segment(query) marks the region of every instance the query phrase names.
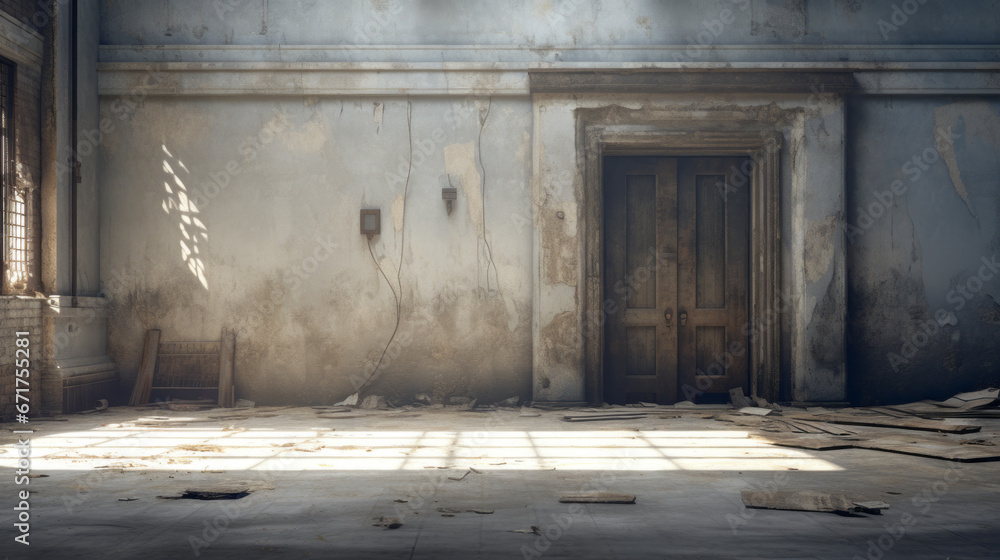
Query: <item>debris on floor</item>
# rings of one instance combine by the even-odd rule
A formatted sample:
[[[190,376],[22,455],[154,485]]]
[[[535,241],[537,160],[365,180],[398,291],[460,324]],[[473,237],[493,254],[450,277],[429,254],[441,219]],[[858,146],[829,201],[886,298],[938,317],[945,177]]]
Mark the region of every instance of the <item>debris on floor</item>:
[[[759,416],[765,416],[770,414],[774,411],[769,408],[764,408],[753,406],[745,406],[747,407],[742,407],[738,410],[741,414],[745,414]]]
[[[528,529],[519,529],[506,531],[513,533],[521,533],[530,534],[541,535],[540,527],[536,526],[532,526]]]
[[[176,449],[187,451],[214,453],[221,453],[223,452],[222,448],[216,445],[198,444],[184,444],[177,447]]]
[[[238,399],[234,405],[237,408],[251,408],[255,407],[255,402],[245,399]]]
[[[845,514],[859,512],[880,514],[881,510],[889,508],[891,504],[841,492],[828,492],[809,490],[793,490],[791,491],[742,491],[741,495],[744,505],[748,508],[841,513]]]
[[[372,525],[378,527],[382,527],[385,529],[396,529],[402,526],[403,524],[398,518],[392,517],[378,516],[380,517],[374,518],[376,522]]]
[[[250,494],[253,491],[248,488],[224,488],[202,489],[190,489],[186,490],[179,496],[156,496],[161,499],[176,500],[182,499],[201,500],[229,500],[240,499]]]
[[[757,436],[757,439],[761,439],[774,445],[822,451],[854,448],[856,442],[822,435],[804,434],[775,434],[764,436]]]
[[[960,434],[978,432],[982,426],[963,424],[952,424],[937,420],[930,420],[918,418],[898,418],[882,416],[876,417],[854,414],[835,413],[815,416],[817,420],[838,424],[900,428],[909,430],[928,431]]]
[[[109,402],[105,399],[99,399],[96,404],[95,409],[85,410],[78,413],[81,414],[90,414],[98,412],[103,412],[107,411],[109,407]]]
[[[925,457],[961,462],[985,462],[1000,461],[1000,450],[996,450],[988,446],[972,445],[963,445],[959,442],[926,438],[914,438],[910,436],[891,436],[862,440],[855,443],[855,447]]]
[[[449,480],[460,481],[464,480],[471,472],[475,472],[480,475],[480,472],[475,470],[476,469],[469,468],[469,470],[468,470],[459,477],[453,476],[449,476],[448,478]]]
[[[515,407],[519,404],[519,400],[520,400],[518,396],[514,396],[503,400],[497,403],[500,407]]]
[[[959,394],[941,402],[928,400],[887,407],[892,410],[925,418],[1000,418],[1000,389],[990,388],[979,391]]]
[[[729,390],[730,400],[733,406],[739,409],[748,407],[752,407],[756,404],[752,400],[745,396],[742,387],[737,387]]]
[[[216,408],[216,404],[197,404],[175,403],[171,402],[166,405],[167,410],[187,412],[209,410]]]
[[[358,404],[359,398],[359,393],[354,393],[347,397],[343,400],[334,404],[334,406],[354,406]]]
[[[635,504],[636,499],[635,495],[606,492],[562,492],[559,502],[564,503],[595,503],[618,504]]]
[[[362,400],[359,406],[360,409],[373,410],[379,410],[388,408],[387,402],[385,397],[380,395],[369,395]]]
[[[602,421],[627,420],[643,419],[647,417],[649,413],[643,412],[626,412],[612,412],[588,414],[569,414],[563,415],[562,420],[569,422]]]
[[[478,399],[471,399],[471,400],[459,406],[459,410],[474,410],[476,406],[477,400]]]

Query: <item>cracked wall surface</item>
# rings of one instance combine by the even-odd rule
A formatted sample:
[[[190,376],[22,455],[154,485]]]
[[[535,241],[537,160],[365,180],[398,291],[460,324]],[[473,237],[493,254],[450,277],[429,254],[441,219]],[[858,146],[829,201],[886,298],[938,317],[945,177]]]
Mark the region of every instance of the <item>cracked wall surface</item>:
[[[950,100],[946,98],[914,99],[886,98],[858,100],[850,105],[849,196],[848,223],[857,229],[848,229],[850,321],[848,366],[852,401],[873,404],[940,397],[1000,382],[1000,326],[996,321],[1000,299],[1000,181],[1000,102],[984,99]]]
[[[368,391],[400,398],[423,392],[442,398],[460,393],[498,399],[516,395],[527,398],[530,375],[530,229],[511,218],[530,215],[526,134],[531,119],[527,101],[495,99],[480,142],[479,110],[488,99],[417,100],[410,102],[412,130],[408,130],[406,99],[381,100],[382,122],[372,121],[373,100],[365,99],[284,100],[149,99],[101,145],[104,289],[111,303],[110,348],[128,384],[138,368],[144,330],[161,328],[163,341],[217,339],[223,326],[237,331],[237,395],[261,402],[332,403],[355,391],[357,379],[371,372],[395,327],[395,293],[401,296],[400,328]],[[382,209],[382,232],[370,244],[393,289],[373,263],[365,237],[357,233],[360,208]],[[450,179],[462,192],[450,217],[440,194]],[[493,252],[490,263],[483,253],[484,230]],[[480,156],[487,175],[484,204]],[[101,110],[111,115],[113,100],[105,100]]]

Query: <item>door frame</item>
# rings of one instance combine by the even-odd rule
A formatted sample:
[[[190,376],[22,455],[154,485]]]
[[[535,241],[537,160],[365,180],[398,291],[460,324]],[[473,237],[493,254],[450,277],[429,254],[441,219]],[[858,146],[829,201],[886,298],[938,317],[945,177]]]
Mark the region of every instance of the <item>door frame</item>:
[[[750,254],[748,327],[748,372],[751,394],[776,402],[780,396],[781,315],[773,310],[779,309],[781,276],[780,263],[780,158],[782,135],[778,130],[717,132],[687,132],[644,130],[624,130],[617,127],[587,126],[582,138],[584,188],[583,197],[585,291],[584,306],[585,327],[583,331],[585,382],[587,399],[592,402],[603,402],[605,298],[603,276],[603,234],[604,222],[603,199],[603,160],[605,156],[643,156],[684,157],[738,156],[749,157],[752,167],[747,178],[750,185]]]

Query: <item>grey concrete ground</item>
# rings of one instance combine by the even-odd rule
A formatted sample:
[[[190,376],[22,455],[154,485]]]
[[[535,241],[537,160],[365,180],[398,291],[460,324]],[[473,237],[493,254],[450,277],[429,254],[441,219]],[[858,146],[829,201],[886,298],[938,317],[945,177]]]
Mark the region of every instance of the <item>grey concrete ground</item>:
[[[650,418],[639,421],[566,423],[554,411],[527,418],[515,409],[483,414],[453,410],[366,411],[322,419],[310,408],[253,409],[244,417],[214,418],[239,412],[114,408],[100,415],[64,416],[68,422],[31,421],[32,454],[30,488],[30,547],[15,543],[11,512],[24,485],[14,484],[16,424],[2,426],[0,504],[4,509],[2,551],[8,558],[353,558],[596,558],[996,558],[1000,552],[1000,463],[963,464],[867,450],[809,451],[771,446],[751,429],[708,418]],[[882,516],[843,517],[835,514],[744,509],[740,490],[809,489],[854,492],[892,503]],[[636,494],[636,505],[574,505],[558,503],[559,492],[586,488]],[[159,499],[204,487],[243,487],[253,492],[240,500],[212,501]],[[983,421],[983,433],[949,438],[998,438],[999,421]],[[394,517],[403,524],[394,530],[374,526],[379,517]]]

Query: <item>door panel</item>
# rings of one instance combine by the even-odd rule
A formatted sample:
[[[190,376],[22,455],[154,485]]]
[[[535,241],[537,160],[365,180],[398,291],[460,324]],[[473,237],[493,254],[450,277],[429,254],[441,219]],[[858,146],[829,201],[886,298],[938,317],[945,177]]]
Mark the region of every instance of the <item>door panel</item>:
[[[604,209],[606,217],[604,283],[606,300],[612,301],[605,326],[605,351],[607,356],[605,372],[605,399],[611,402],[674,402],[676,395],[676,333],[665,321],[665,313],[673,313],[676,289],[676,175],[676,159],[637,157],[633,158],[606,158],[604,168]]]
[[[746,189],[732,189],[734,171],[741,168],[744,158],[607,157],[604,161],[604,297],[607,320],[605,327],[605,400],[614,403],[645,401],[671,403],[693,397],[694,388],[706,393],[725,393],[729,388],[747,385],[746,338],[742,331],[747,318],[749,197]]]
[[[730,388],[747,386],[746,338],[743,331],[747,318],[748,268],[748,188],[734,189],[734,176],[744,160],[740,158],[683,158],[678,162],[679,252],[678,312],[682,318],[678,331],[678,368],[681,385],[689,395],[695,390],[707,393],[725,393]]]

